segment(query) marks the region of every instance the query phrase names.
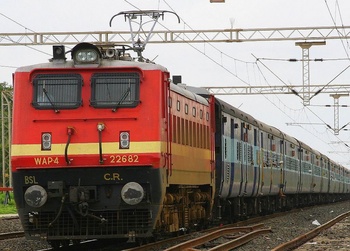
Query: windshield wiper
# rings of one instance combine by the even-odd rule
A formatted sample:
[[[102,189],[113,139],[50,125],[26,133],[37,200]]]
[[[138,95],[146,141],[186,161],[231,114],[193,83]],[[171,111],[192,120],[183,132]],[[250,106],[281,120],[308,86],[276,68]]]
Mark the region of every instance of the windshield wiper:
[[[60,112],[58,111],[60,110],[56,108],[53,102],[50,97],[48,92],[45,87],[45,82],[43,85],[42,91],[43,89],[43,92],[51,105],[55,112],[56,113]]]
[[[119,101],[114,109],[111,110],[114,112],[115,112],[121,103],[125,101],[125,100],[129,94],[131,90],[131,89],[129,86],[128,88],[123,95],[120,101]]]

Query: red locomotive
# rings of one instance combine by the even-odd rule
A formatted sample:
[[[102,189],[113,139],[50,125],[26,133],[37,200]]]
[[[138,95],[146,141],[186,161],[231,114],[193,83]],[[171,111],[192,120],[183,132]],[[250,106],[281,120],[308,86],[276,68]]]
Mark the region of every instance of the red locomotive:
[[[163,67],[155,64],[131,61],[123,49],[100,48],[83,42],[71,50],[72,60],[66,60],[63,46],[53,46],[54,56],[49,63],[20,68],[16,71],[14,81],[14,106],[12,152],[12,166],[15,198],[22,223],[28,238],[45,238],[55,246],[66,240],[77,240],[95,238],[141,238],[150,237],[157,233],[177,231],[207,219],[213,202],[213,131],[209,102],[204,98],[171,84],[168,71]]]

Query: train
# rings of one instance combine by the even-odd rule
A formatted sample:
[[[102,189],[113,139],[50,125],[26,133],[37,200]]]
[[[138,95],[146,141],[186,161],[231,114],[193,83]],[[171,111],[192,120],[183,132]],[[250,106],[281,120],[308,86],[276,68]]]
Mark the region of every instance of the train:
[[[147,60],[134,60],[126,46],[79,43],[67,52],[65,46],[53,45],[53,57],[47,62],[18,68],[14,74],[13,117],[11,147],[11,159],[14,199],[25,234],[28,239],[48,241],[54,248],[89,239],[113,239],[129,242],[135,242],[204,228],[212,224],[235,221],[250,217],[299,207],[348,199],[350,190],[350,171],[301,141],[261,121],[216,97],[203,89],[182,84],[180,76],[172,76],[166,67]]]

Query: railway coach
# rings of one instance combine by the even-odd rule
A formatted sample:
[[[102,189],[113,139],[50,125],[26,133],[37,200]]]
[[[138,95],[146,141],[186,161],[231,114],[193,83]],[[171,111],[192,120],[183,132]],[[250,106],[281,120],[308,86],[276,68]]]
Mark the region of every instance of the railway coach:
[[[278,129],[262,122],[219,99],[215,99],[215,119],[216,123],[215,144],[216,174],[216,187],[215,204],[213,211],[216,218],[233,221],[253,215],[271,213],[278,211],[322,203],[328,203],[349,197],[349,171],[341,165],[335,163],[327,157],[301,141],[284,133]]]

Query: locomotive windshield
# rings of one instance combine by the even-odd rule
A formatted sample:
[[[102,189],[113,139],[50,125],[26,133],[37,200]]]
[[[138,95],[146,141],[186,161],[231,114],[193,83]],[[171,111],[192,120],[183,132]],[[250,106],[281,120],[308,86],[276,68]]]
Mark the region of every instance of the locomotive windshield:
[[[112,108],[114,109],[120,107],[135,107],[139,102],[139,89],[140,79],[139,74],[135,73],[99,73],[93,75],[91,81],[92,81],[91,106],[98,108]]]
[[[35,108],[40,109],[73,109],[79,107],[81,104],[81,93],[82,79],[80,75],[76,74],[50,75],[42,74],[36,76],[33,81],[34,88],[33,99],[32,103]]]

